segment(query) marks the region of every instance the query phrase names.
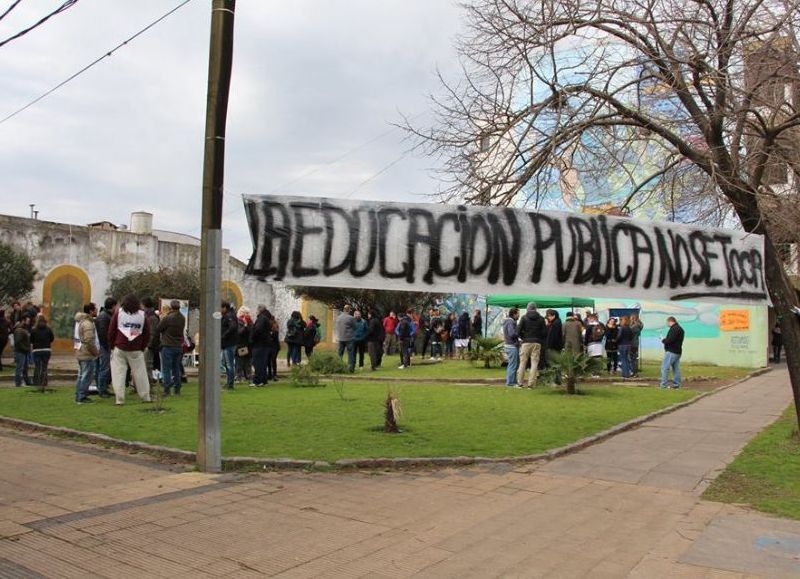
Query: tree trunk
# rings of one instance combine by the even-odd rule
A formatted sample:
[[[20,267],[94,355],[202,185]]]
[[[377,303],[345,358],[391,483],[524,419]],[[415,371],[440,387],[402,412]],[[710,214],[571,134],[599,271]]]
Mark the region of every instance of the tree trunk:
[[[568,375],[566,381],[566,392],[568,395],[572,395],[576,394],[576,383],[577,381],[575,375]]]
[[[777,313],[781,318],[781,329],[792,391],[798,428],[800,428],[800,321],[792,308],[797,305],[797,295],[785,271],[783,263],[774,245],[765,234],[765,273],[773,305]]]

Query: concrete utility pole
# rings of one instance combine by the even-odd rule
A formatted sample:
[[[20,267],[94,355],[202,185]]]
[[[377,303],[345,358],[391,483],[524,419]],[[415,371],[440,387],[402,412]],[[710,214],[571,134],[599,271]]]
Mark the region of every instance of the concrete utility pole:
[[[220,399],[220,383],[219,364],[221,345],[221,315],[219,311],[221,302],[222,220],[226,121],[232,64],[235,0],[213,0],[212,10],[203,177],[202,190],[201,269],[200,338],[202,351],[199,381],[198,436],[197,457],[198,467],[204,472],[217,472],[221,470]]]

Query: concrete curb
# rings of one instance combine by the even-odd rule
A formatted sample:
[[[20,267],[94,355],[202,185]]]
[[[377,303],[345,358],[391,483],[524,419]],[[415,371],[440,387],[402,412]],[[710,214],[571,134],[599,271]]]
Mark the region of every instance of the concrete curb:
[[[539,454],[505,457],[471,457],[467,456],[449,457],[387,458],[373,458],[341,459],[334,462],[306,460],[246,457],[223,457],[223,470],[255,469],[264,470],[316,470],[405,469],[439,467],[457,467],[484,464],[510,463],[514,464],[544,462],[577,452],[663,416],[694,404],[707,397],[769,372],[772,368],[761,368],[740,379],[707,392],[699,394],[693,398],[636,418],[572,443]],[[0,425],[24,431],[40,432],[56,436],[65,436],[104,446],[137,452],[143,452],[177,462],[189,463],[196,462],[196,452],[160,446],[137,441],[128,441],[97,433],[86,432],[64,427],[51,426],[24,420],[0,416]]]

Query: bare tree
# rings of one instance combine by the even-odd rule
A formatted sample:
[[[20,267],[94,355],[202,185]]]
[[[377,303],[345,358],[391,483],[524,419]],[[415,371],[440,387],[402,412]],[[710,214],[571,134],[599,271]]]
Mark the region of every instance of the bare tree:
[[[779,244],[798,242],[800,146],[798,44],[795,32],[800,15],[797,0],[476,0],[465,6],[467,30],[458,44],[464,73],[456,83],[444,82],[446,97],[434,99],[438,117],[431,129],[409,128],[430,152],[441,156],[450,182],[445,198],[474,204],[548,206],[555,192],[567,201],[576,196],[581,182],[601,173],[614,175],[610,193],[618,193],[604,210],[637,211],[644,203],[657,202],[666,217],[677,221],[735,225],[765,237],[766,275],[774,307],[781,316],[796,410],[800,424],[800,324],[791,312],[798,300],[783,266]]]

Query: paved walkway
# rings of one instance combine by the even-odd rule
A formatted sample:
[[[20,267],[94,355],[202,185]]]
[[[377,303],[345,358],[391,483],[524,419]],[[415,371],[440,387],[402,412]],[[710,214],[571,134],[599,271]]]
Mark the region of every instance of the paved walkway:
[[[75,444],[0,430],[0,541],[0,577],[408,577],[775,577],[800,575],[800,523],[779,521],[698,498],[705,483],[752,435],[777,417],[790,400],[786,371],[776,371],[747,382],[583,452],[544,465],[516,468],[511,465],[421,472],[325,474],[282,473],[235,475],[208,475],[159,465],[146,458],[100,451]]]

